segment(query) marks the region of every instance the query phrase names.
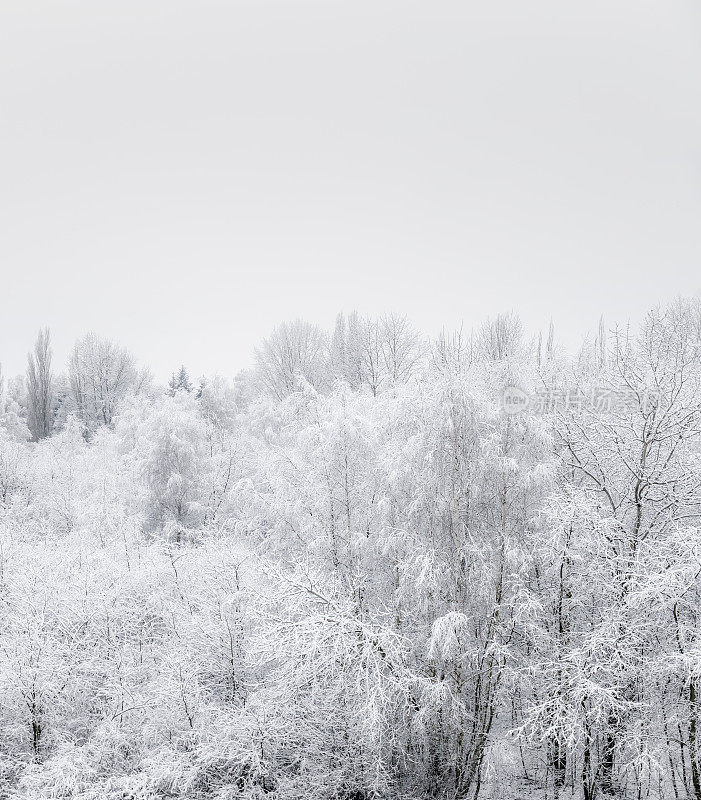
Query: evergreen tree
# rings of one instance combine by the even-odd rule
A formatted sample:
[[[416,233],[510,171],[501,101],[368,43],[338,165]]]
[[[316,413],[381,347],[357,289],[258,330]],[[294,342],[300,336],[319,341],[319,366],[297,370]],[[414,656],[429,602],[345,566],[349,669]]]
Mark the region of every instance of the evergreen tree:
[[[192,392],[192,385],[185,367],[182,365],[177,373],[173,373],[168,385],[168,396],[174,396],[177,391],[185,391],[189,393]]]

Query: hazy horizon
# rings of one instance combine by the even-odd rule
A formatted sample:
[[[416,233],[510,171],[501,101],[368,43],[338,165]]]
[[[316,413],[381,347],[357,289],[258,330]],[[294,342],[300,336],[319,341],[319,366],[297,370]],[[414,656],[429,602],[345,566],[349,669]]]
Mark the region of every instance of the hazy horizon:
[[[472,2],[403,3],[161,2],[100,6],[80,0],[60,5],[6,2],[0,10],[0,222],[1,301],[0,358],[7,375],[22,372],[39,327],[52,328],[56,365],[63,363],[75,339],[90,330],[121,342],[162,379],[183,362],[193,374],[232,374],[251,363],[253,349],[279,321],[301,317],[329,329],[337,312],[402,313],[428,335],[513,309],[533,334],[553,319],[559,340],[573,351],[600,319],[635,323],[649,306],[700,291],[701,220],[701,7],[689,2],[594,2],[575,8],[550,0],[488,4]]]

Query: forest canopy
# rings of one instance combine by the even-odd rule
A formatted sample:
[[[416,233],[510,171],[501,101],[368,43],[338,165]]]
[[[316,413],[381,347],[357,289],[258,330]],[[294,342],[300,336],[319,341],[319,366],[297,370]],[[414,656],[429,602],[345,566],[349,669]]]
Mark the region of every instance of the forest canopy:
[[[40,331],[23,376],[0,378],[0,796],[151,800],[158,798],[230,798],[331,799],[576,797],[701,798],[698,694],[701,690],[701,302],[682,300],[650,312],[638,330],[602,324],[576,355],[564,352],[553,329],[530,339],[515,314],[500,315],[473,332],[446,332],[431,341],[399,316],[340,315],[332,332],[300,320],[280,324],[255,352],[255,368],[229,379],[192,376],[179,364],[164,387],[122,346],[90,332],[77,342],[62,370],[53,363],[50,331]]]

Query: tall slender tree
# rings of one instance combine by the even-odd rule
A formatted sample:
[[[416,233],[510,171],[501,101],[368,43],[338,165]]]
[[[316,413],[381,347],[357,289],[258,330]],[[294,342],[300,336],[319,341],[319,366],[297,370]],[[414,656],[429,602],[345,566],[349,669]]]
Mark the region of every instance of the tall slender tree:
[[[52,351],[50,341],[50,332],[48,327],[40,330],[35,343],[34,352],[28,354],[27,381],[28,426],[33,440],[37,441],[50,435],[53,426],[54,408],[54,378],[52,370]]]

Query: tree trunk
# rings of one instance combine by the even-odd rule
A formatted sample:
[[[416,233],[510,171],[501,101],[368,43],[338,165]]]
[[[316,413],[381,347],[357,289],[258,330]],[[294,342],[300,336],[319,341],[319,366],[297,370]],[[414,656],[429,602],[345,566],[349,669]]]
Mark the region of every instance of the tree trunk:
[[[689,690],[688,694],[689,702],[689,748],[693,791],[696,800],[701,800],[701,777],[699,767],[698,736],[697,727],[697,687],[696,678],[692,677],[689,683]]]

